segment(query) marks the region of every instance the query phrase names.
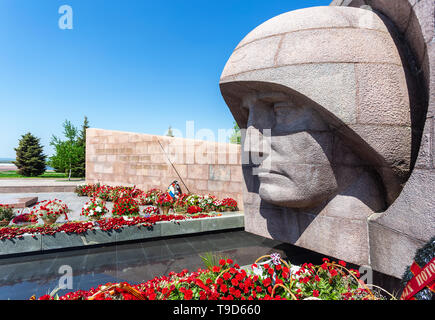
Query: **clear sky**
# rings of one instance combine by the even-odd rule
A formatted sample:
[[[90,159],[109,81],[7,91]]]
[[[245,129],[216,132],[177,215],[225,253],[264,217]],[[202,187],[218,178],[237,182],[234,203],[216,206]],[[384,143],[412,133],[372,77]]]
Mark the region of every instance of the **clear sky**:
[[[91,127],[97,128],[164,135],[169,125],[184,132],[187,121],[194,121],[195,129],[209,128],[217,134],[217,129],[230,129],[233,125],[233,118],[220,94],[218,82],[225,63],[238,43],[254,28],[263,22],[281,13],[307,7],[329,5],[331,0],[155,0],[62,0],[0,0],[0,157],[15,157],[14,149],[21,135],[29,131],[41,139],[46,154],[51,155],[53,151],[49,144],[51,134],[62,136],[62,122],[67,119],[77,126],[81,125],[84,115],[88,117]],[[63,30],[59,28],[58,22],[62,15],[58,12],[60,5],[69,5],[73,11],[73,30]]]

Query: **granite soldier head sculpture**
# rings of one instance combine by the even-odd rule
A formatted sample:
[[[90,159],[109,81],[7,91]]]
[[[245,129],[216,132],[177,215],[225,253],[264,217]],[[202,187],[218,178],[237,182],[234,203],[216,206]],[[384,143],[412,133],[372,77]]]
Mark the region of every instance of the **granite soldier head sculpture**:
[[[356,8],[334,7],[316,7],[282,14],[264,23],[247,35],[237,47],[227,62],[220,81],[222,95],[240,127],[246,129],[242,149],[249,153],[243,168],[246,186],[245,195],[246,230],[295,244],[357,263],[367,263],[369,257],[367,242],[367,220],[373,213],[385,211],[398,196],[410,173],[412,143],[410,104],[405,73],[398,50],[384,22],[373,12]]]

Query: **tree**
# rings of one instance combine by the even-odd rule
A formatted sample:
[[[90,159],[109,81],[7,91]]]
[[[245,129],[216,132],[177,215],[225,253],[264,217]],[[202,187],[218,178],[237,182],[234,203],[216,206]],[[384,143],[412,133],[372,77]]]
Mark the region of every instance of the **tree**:
[[[58,172],[65,172],[68,176],[68,180],[72,177],[85,177],[85,156],[86,134],[86,129],[90,126],[86,116],[80,132],[73,126],[71,122],[67,120],[63,123],[64,130],[63,134],[67,140],[62,140],[53,135],[50,143],[55,149],[55,153],[49,160],[49,165],[53,167]]]
[[[234,129],[232,136],[230,138],[230,143],[235,144],[241,144],[241,134],[240,129],[237,123],[234,120],[234,124],[233,131]]]
[[[79,156],[76,175],[83,177],[87,176],[86,175],[86,131],[89,127],[89,122],[87,117],[85,115],[81,130],[79,133],[78,140],[78,144],[82,147],[82,151]]]
[[[44,173],[46,168],[46,155],[43,154],[43,148],[40,144],[40,139],[35,137],[29,132],[22,136],[19,142],[19,146],[13,150],[17,151],[16,152],[16,159],[13,163],[17,166],[18,170],[18,174],[28,177],[33,177],[38,176]]]
[[[174,137],[173,130],[172,132],[172,128],[170,125],[167,131],[166,136],[173,137]]]

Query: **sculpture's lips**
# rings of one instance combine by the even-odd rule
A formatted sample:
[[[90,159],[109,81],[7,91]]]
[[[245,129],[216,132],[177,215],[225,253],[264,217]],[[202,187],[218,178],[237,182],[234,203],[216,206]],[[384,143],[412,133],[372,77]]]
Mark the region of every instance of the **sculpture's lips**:
[[[262,168],[256,168],[256,171],[254,168],[253,173],[255,173],[260,177],[269,175],[273,174],[280,175],[284,176],[285,175],[281,172],[275,170],[271,170]]]

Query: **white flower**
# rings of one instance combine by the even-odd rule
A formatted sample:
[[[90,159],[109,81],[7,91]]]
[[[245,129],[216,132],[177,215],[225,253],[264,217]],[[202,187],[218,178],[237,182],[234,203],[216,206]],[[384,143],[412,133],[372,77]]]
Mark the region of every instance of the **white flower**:
[[[253,268],[253,273],[261,278],[263,278],[262,273],[263,275],[263,270],[261,266],[259,267],[253,267],[252,270]]]
[[[102,209],[99,205],[98,207],[96,207],[95,211],[98,211],[96,212],[101,213]]]
[[[90,215],[94,215],[94,210],[90,209],[92,210],[89,211]]]

